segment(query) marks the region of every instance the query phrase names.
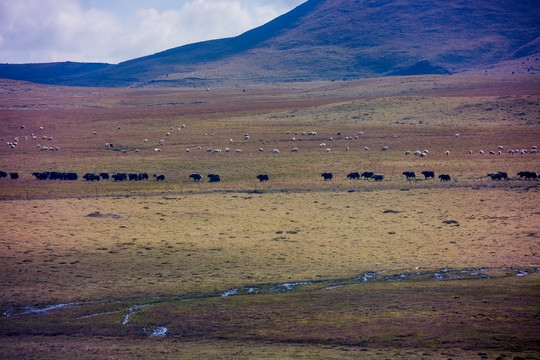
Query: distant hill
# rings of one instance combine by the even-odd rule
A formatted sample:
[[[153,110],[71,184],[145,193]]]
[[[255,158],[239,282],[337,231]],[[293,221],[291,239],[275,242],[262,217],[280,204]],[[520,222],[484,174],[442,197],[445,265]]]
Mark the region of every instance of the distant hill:
[[[434,74],[453,74],[492,68],[500,63],[507,64],[503,68],[509,71],[508,64],[531,55],[540,53],[540,7],[537,0],[311,0],[270,22],[236,37],[190,44],[114,65],[98,64],[93,72],[81,65],[80,72],[68,73],[64,63],[49,68],[29,67],[34,72],[23,80],[70,85],[99,86],[196,86],[239,85],[255,83],[293,81],[336,80],[399,75]],[[15,70],[19,65],[0,65],[0,77],[14,78],[8,73],[21,74],[22,70]],[[45,75],[41,71],[51,71],[51,75]]]
[[[103,63],[87,63],[65,62],[57,63],[45,63],[23,64],[0,64],[0,78],[5,78],[17,80],[21,80],[47,84],[69,84],[74,78],[78,78],[86,74],[92,73],[110,67],[114,67],[114,65]]]

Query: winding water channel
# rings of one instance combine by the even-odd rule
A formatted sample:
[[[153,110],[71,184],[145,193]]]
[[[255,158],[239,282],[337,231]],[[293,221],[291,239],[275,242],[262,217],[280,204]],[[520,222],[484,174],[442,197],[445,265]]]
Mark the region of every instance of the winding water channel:
[[[276,294],[307,290],[302,288],[308,286],[310,291],[325,291],[337,288],[364,284],[369,282],[398,281],[440,281],[486,279],[516,276],[523,276],[540,272],[540,268],[514,267],[492,268],[478,268],[457,269],[445,268],[435,271],[424,271],[420,270],[412,272],[390,273],[387,269],[374,272],[367,272],[355,277],[344,279],[335,279],[256,285],[248,287],[229,289],[223,292],[207,293],[195,293],[183,295],[113,299],[53,304],[45,306],[30,306],[6,309],[2,316],[9,317],[36,316],[69,309],[89,307],[97,307],[101,305],[120,304],[125,303],[126,307],[120,310],[97,312],[77,317],[79,319],[95,317],[115,313],[123,313],[121,324],[125,326],[131,326],[131,319],[142,309],[167,302],[182,301],[191,301],[212,298],[261,294]],[[143,333],[148,336],[161,337],[167,336],[168,329],[165,324],[151,329],[143,329]]]

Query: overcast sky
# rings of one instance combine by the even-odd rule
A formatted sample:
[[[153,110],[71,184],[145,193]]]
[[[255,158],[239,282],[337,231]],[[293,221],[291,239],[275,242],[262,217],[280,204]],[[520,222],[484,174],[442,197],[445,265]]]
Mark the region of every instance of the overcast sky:
[[[23,63],[64,61],[116,63],[190,43],[212,39],[235,36],[269,21],[291,10],[307,0],[105,0],[0,0],[0,63]]]

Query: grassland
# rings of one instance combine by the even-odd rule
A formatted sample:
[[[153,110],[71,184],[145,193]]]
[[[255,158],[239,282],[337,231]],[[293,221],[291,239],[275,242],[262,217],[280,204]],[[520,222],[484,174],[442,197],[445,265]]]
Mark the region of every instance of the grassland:
[[[531,149],[540,139],[540,84],[536,77],[506,78],[429,76],[332,83],[291,84],[241,89],[98,89],[53,87],[5,81],[0,88],[0,135],[8,141],[34,133],[39,140],[20,140],[16,148],[0,147],[0,170],[20,173],[19,180],[0,179],[1,252],[0,307],[7,316],[0,318],[0,355],[15,359],[21,354],[38,358],[195,358],[496,358],[500,356],[538,358],[539,223],[538,182],[518,179],[517,171],[540,171],[540,159],[537,154],[510,155],[508,149]],[[166,180],[130,182],[38,181],[30,174],[34,171],[165,173]],[[267,293],[222,297],[217,295],[232,289],[308,282],[292,293]],[[482,269],[491,278],[449,279],[417,279],[415,273],[435,274],[448,269]],[[364,273],[381,272],[380,280],[322,291],[314,281],[336,281],[342,285]],[[453,181],[405,180],[402,171],[449,173]],[[354,171],[372,171],[386,175],[383,182],[347,180],[346,175]],[[221,174],[221,183],[193,182],[187,177],[192,172]],[[77,302],[75,307],[22,315],[25,308]],[[507,171],[511,180],[489,181],[487,172]],[[166,325],[168,337],[149,337],[150,329]],[[430,149],[427,157],[407,156],[405,151]],[[37,151],[36,144],[60,147],[59,151]],[[254,175],[267,172],[271,181],[259,184]],[[413,274],[402,281],[385,281],[395,274]],[[320,172],[333,172],[334,180],[324,182]],[[499,155],[488,155],[500,146],[506,149]],[[207,148],[222,149],[222,153],[206,152]],[[521,269],[529,275],[515,276]]]

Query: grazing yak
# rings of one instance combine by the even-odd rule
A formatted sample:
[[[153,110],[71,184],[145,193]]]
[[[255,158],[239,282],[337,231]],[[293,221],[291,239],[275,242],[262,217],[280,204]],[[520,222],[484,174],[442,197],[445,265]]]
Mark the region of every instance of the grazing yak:
[[[10,172],[9,174],[11,179],[14,180],[18,179],[19,178],[19,174],[15,172]]]
[[[425,179],[432,178],[436,177],[435,176],[435,173],[432,171],[422,171],[421,174],[424,175]]]
[[[156,181],[164,181],[165,177],[165,175],[161,174],[153,174],[153,178],[154,177]]]
[[[108,180],[110,178],[108,173],[105,173],[103,172],[98,175],[104,180]]]
[[[77,173],[70,172],[72,173],[63,173],[63,180],[69,180],[74,181],[78,179],[78,177]]]
[[[522,179],[533,180],[537,180],[538,178],[538,174],[535,172],[526,171],[522,171],[517,173],[517,175]]]
[[[9,174],[3,171],[0,171],[0,178],[6,178],[8,175]]]
[[[81,177],[87,181],[100,181],[100,177],[101,176],[90,173],[87,173]]]
[[[373,174],[371,178],[375,181],[383,181],[384,177],[384,175],[380,174]]]
[[[270,180],[269,179],[269,178],[267,174],[260,174],[255,177],[261,182]]]
[[[112,175],[112,179],[113,178],[115,182],[118,181],[123,181],[127,180],[127,173],[116,173]]]
[[[134,173],[129,173],[128,176],[129,181],[136,181],[140,180],[138,178],[138,174]]]
[[[443,174],[439,175],[440,182],[441,181],[450,181],[451,179],[450,175],[444,174]]]
[[[197,173],[192,173],[194,174],[189,175],[189,178],[193,179],[193,180],[198,182],[199,181],[202,179],[202,175],[201,175]]]
[[[354,179],[358,179],[356,180],[360,179],[360,175],[359,172],[352,172],[347,175],[347,179],[353,180]]]
[[[215,174],[208,174],[207,177],[209,178],[209,182],[220,182],[221,180],[219,175]]]
[[[489,173],[485,176],[491,177],[491,180],[500,180],[504,179],[507,180],[508,178],[508,176],[506,172],[498,172],[496,173]]]
[[[407,180],[416,179],[416,175],[415,172],[406,171],[401,174],[407,177],[406,178]]]
[[[35,176],[36,180],[46,180],[48,178],[47,173],[43,172],[33,172],[32,175]]]
[[[375,174],[372,172],[363,172],[361,175],[363,178],[367,180],[368,179],[373,178],[371,177]]]
[[[324,179],[324,181],[331,180],[332,180],[333,176],[333,174],[331,173],[325,173],[327,172],[321,174],[321,175]]]

